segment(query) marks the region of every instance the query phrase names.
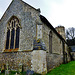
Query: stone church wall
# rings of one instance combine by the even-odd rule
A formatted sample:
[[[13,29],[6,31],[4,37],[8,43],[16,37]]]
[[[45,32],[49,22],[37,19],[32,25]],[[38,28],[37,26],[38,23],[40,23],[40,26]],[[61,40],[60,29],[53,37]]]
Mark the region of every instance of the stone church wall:
[[[43,37],[42,38],[46,46],[46,54],[47,66],[47,70],[51,69],[57,66],[58,66],[63,63],[63,53],[62,42],[60,38],[52,31],[52,53],[50,53],[49,48],[49,32],[52,30],[49,28],[44,24],[43,27]]]
[[[47,71],[48,71],[58,66],[63,63],[63,55],[55,54],[51,54],[47,53]]]
[[[75,60],[75,52],[71,52],[71,54],[74,60]]]
[[[58,66],[63,63],[63,55],[62,42],[60,38],[53,32],[52,33],[52,53],[47,53],[47,68],[48,70],[56,67],[57,66]]]
[[[66,61],[69,62],[71,60],[69,52],[69,48],[67,44],[65,44],[65,51],[66,55],[65,53],[66,57]]]
[[[18,70],[18,67],[20,63],[22,64],[25,71],[29,69],[31,70],[31,59],[32,61],[31,56],[32,58],[31,52],[33,49],[33,42],[36,37],[36,26],[39,21],[39,18],[40,12],[38,11],[34,8],[26,4],[20,0],[13,0],[12,2],[6,11],[1,19],[0,24],[0,66],[1,68],[2,64],[6,64],[8,62],[10,70],[11,69]],[[6,36],[7,28],[7,24],[10,19],[12,16],[15,16],[19,19],[21,27],[20,29],[20,33],[19,46],[19,50],[16,52],[12,51],[14,52],[1,52],[5,50]]]
[[[12,1],[12,2],[5,13],[4,14],[0,22],[0,51],[4,50],[5,48],[6,33],[7,29],[7,24],[11,17],[14,16],[15,16],[19,19],[21,27],[20,31],[20,35],[19,48],[20,51],[27,50],[32,50],[33,46],[33,41],[35,37],[36,39],[36,28],[37,22],[39,19],[39,13],[40,15],[39,11],[37,11],[33,8],[30,6],[19,0],[16,0]]]
[[[8,62],[8,66],[10,70],[19,70],[19,64],[22,64],[24,72],[25,71],[29,69],[31,69],[31,52],[13,52],[11,53],[0,53],[0,67],[1,69],[2,65],[6,65]]]
[[[62,44],[62,40],[54,33],[53,32],[52,41],[52,53],[60,54],[64,54],[62,53],[63,51]]]
[[[62,45],[62,40],[52,31],[52,53],[61,54],[62,54],[63,50]],[[45,43],[47,52],[49,52],[49,32],[52,30],[49,28],[45,25],[43,25],[43,30],[42,28],[43,32],[42,30],[43,34],[43,37],[42,38]]]
[[[46,47],[46,52],[49,52],[49,33],[50,29],[46,26],[48,25],[43,24],[42,27],[42,34],[43,32],[42,37],[42,41],[45,43]]]

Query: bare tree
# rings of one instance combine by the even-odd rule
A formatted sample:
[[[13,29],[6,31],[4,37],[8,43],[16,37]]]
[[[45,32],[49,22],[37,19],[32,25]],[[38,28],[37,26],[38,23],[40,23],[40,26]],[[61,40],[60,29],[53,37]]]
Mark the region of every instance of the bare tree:
[[[66,30],[66,38],[69,39],[75,39],[75,28],[73,27],[69,28]]]

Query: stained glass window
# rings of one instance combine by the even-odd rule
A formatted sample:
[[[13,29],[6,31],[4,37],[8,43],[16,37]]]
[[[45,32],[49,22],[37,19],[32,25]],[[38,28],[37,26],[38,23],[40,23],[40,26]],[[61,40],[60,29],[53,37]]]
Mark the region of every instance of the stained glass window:
[[[15,44],[15,48],[19,48],[19,36],[20,30],[19,26],[16,30],[16,39]]]
[[[10,49],[13,49],[14,47],[14,39],[15,31],[16,30],[12,29],[11,34],[11,38]]]

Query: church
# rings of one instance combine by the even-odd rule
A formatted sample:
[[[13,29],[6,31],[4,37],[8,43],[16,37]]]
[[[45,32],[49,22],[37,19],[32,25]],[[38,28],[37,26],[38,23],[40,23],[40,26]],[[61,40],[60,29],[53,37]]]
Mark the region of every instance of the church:
[[[61,26],[59,26],[55,28],[49,22],[45,17],[40,14],[40,9],[37,9],[28,4],[21,0],[12,0],[11,4],[9,6],[0,20],[0,67],[4,64],[8,63],[9,69],[10,70],[18,70],[19,66],[20,63],[23,67],[22,69],[25,71],[30,70],[32,70],[37,73],[41,73],[46,72],[46,73],[51,69],[55,68],[55,67],[60,65],[60,64],[69,62],[71,59],[70,60],[69,48],[66,41],[65,40],[65,27]]]

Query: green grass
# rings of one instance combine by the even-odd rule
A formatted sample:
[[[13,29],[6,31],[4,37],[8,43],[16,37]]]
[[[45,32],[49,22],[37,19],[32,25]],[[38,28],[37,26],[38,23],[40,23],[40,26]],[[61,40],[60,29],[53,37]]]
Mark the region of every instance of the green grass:
[[[75,75],[75,61],[71,61],[70,63],[59,65],[61,66],[57,67],[50,72],[49,72],[45,75]],[[9,75],[15,75],[16,72],[19,73],[16,71],[12,71],[11,70]],[[18,75],[26,75],[26,72],[22,72]],[[41,75],[39,74],[33,73],[35,74],[32,75]],[[0,72],[0,75],[5,75],[4,73],[2,74]]]
[[[75,75],[75,61],[71,61],[71,62],[67,64],[63,64],[58,67],[54,69],[50,72],[49,72],[45,75]]]

